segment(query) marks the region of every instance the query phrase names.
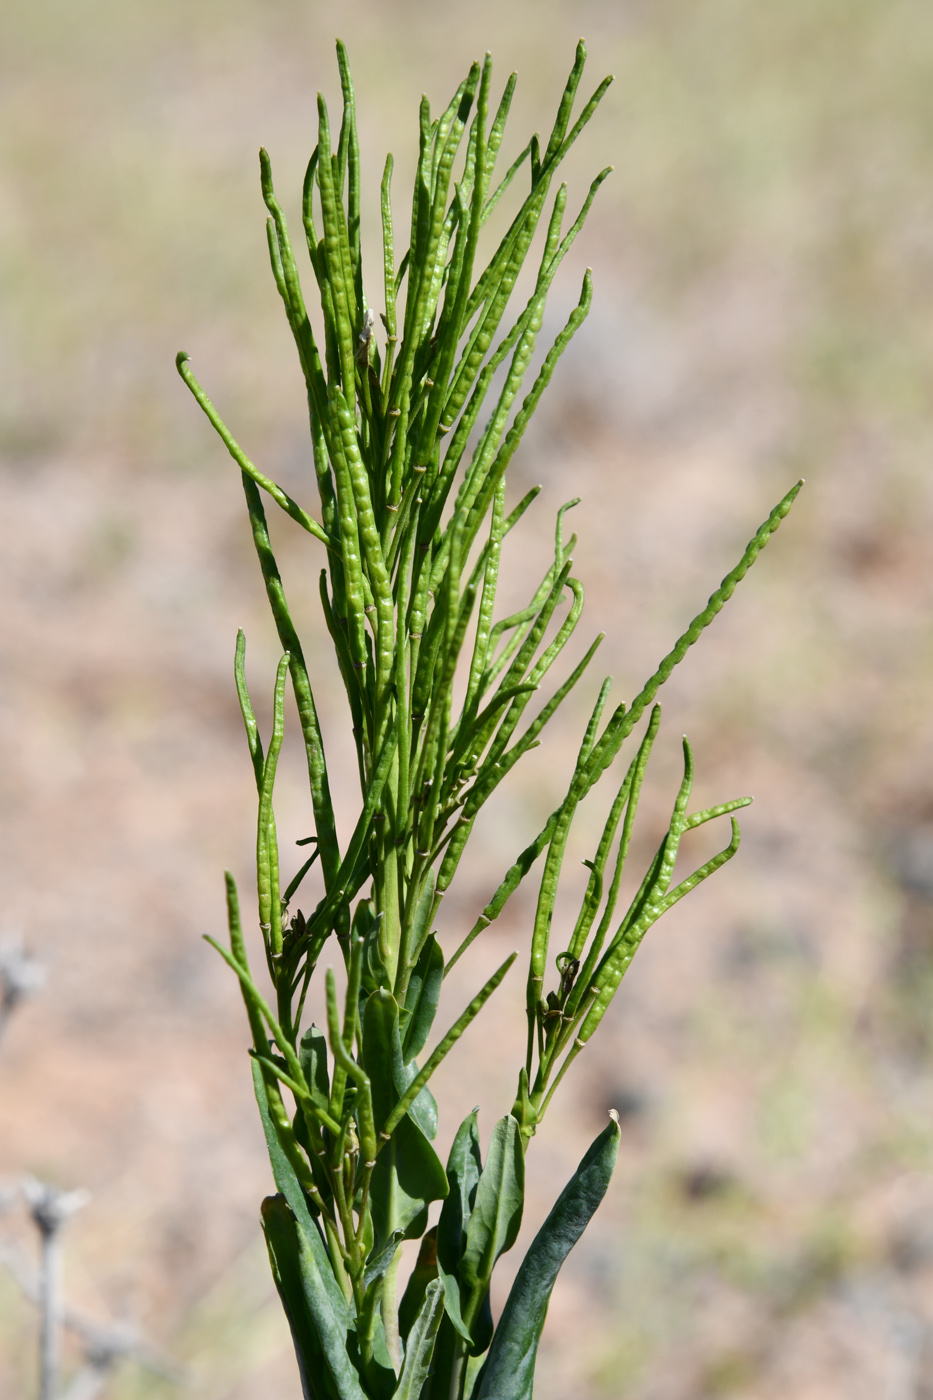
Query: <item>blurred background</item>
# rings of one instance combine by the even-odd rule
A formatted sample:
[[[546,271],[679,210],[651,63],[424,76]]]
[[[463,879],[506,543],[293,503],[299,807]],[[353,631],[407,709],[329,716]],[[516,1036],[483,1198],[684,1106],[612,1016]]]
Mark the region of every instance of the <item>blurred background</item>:
[[[621,1164],[598,1222],[569,1260],[553,1300],[535,1394],[542,1400],[933,1398],[933,478],[933,10],[921,0],[578,0],[476,0],[469,6],[401,0],[15,0],[0,12],[0,847],[3,936],[21,932],[49,980],[12,1020],[0,1053],[0,1175],[28,1173],[93,1196],[67,1233],[67,1296],[93,1318],[131,1322],[188,1368],[187,1392],[127,1364],[109,1383],[111,1400],[290,1400],[300,1389],[257,1224],[270,1177],[251,1095],[243,1014],[233,979],[200,937],[223,929],[222,868],[249,882],[254,792],[231,679],[235,627],[247,628],[250,678],[265,717],[277,653],[245,524],[236,471],[176,376],[172,357],[182,346],[244,449],[299,499],[313,500],[300,375],[267,262],[256,150],[268,146],[285,209],[296,218],[318,87],[337,105],[334,35],[346,39],[356,79],[371,221],[385,150],[396,151],[399,218],[412,165],[420,92],[442,106],[474,57],[493,51],[498,87],[519,70],[508,151],[549,124],[580,33],[589,39],[588,91],[610,70],[618,80],[567,164],[573,207],[603,164],[615,167],[560,278],[546,332],[562,322],[590,264],[597,299],[512,469],[512,500],[537,481],[546,488],[514,543],[507,587],[517,600],[548,551],[553,510],[572,495],[589,624],[609,634],[546,759],[513,776],[444,915],[451,947],[559,794],[599,672],[630,698],[793,480],[808,478],[795,510],[732,602],[669,684],[639,852],[653,850],[678,781],[680,734],[694,741],[700,804],[751,792],[739,858],[652,930],[611,1012],[533,1146],[523,1248],[611,1106],[623,1119]],[[522,989],[517,975],[443,1068],[441,1150],[476,1101],[485,1133],[513,1100]],[[0,1394],[19,1400],[35,1393],[34,1313],[0,1271]],[[458,1007],[512,946],[525,947],[532,905],[528,895],[462,960],[447,1007]],[[317,547],[279,527],[280,560],[314,655],[325,652],[315,613]],[[335,679],[323,662],[316,689],[347,818],[353,794]],[[284,838],[308,834],[300,761],[280,781]],[[0,1226],[25,1251],[34,1243],[13,1210]],[[369,295],[379,308],[380,265],[370,259]]]

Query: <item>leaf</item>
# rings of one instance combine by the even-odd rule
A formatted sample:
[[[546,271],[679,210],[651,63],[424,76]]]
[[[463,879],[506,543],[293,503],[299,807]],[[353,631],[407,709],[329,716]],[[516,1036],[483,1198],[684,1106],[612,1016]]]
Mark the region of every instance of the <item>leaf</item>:
[[[330,1309],[326,1279],[330,1266],[319,1237],[314,1225],[310,1235],[302,1228],[284,1197],[279,1195],[263,1201],[262,1218],[274,1277],[292,1333],[305,1400],[367,1400],[347,1351],[346,1307],[341,1321]]]
[[[274,1278],[290,1328],[297,1358],[304,1400],[334,1400],[340,1393],[332,1387],[325,1363],[323,1353],[308,1306],[299,1260],[298,1226],[284,1198],[279,1195],[264,1199],[261,1209],[262,1222]],[[316,1387],[312,1388],[312,1376]]]
[[[432,1360],[432,1367],[419,1400],[450,1400],[451,1375],[459,1345],[457,1334],[451,1322],[449,1315],[445,1312],[436,1335]]]
[[[378,987],[366,1000],[362,1020],[362,1064],[370,1078],[374,1115],[378,1125],[388,1117],[398,1098],[393,1066],[394,1031],[397,1026],[399,1011],[398,1005],[391,993]]]
[[[414,1057],[417,1051],[404,1049],[413,1022],[406,1012],[400,1011],[393,1032],[393,1076],[399,1096],[403,1095],[420,1071]],[[425,950],[432,965],[422,979],[422,985],[429,981],[434,984],[428,987],[427,995],[420,998],[416,1012],[423,1018],[423,1037],[416,1049],[422,1049],[433,1021],[443,975],[444,960],[442,952],[432,936]],[[437,1105],[433,1095],[425,1085],[407,1111],[430,1141],[436,1137],[438,1122]],[[409,986],[409,999],[415,979],[414,973]],[[403,1019],[406,1039],[403,1042]]]
[[[320,1272],[324,1294],[318,1302],[323,1326],[329,1330],[331,1313],[345,1338],[348,1314],[347,1304],[339,1284],[334,1276],[329,1257],[319,1231],[312,1218],[306,1197],[299,1181],[280,1143],[270,1115],[261,1067],[253,1061],[254,1088],[276,1185],[291,1209],[301,1231],[307,1238]]]
[[[412,972],[405,1000],[405,1008],[410,1014],[403,1041],[403,1057],[406,1064],[419,1054],[426,1043],[435,1017],[444,971],[444,956],[435,936],[431,935],[427,940],[416,965]]]
[[[401,1230],[406,1239],[421,1233],[424,1227],[415,1229],[429,1202],[445,1198],[448,1190],[446,1174],[440,1161],[420,1127],[407,1114],[395,1127],[390,1140],[379,1154],[371,1181],[370,1197],[377,1250],[396,1232]],[[363,1062],[371,1081],[374,1109],[377,1121],[385,1121],[398,1101],[399,1093],[395,1080],[394,1067],[399,1040],[398,1023],[399,1006],[390,993],[380,989],[372,993],[366,1003],[363,1020]]]
[[[330,1084],[328,1071],[326,1035],[314,1024],[302,1035],[299,1047],[299,1061],[314,1102],[317,1106],[327,1109],[330,1101]]]
[[[447,1163],[448,1195],[443,1204],[438,1226],[437,1245],[437,1269],[445,1284],[445,1308],[456,1331],[468,1342],[473,1342],[470,1333],[462,1319],[459,1274],[460,1264],[466,1242],[467,1229],[482,1172],[481,1152],[477,1120],[479,1111],[475,1109],[462,1122],[453,1142]]]
[[[485,1165],[477,1187],[474,1204],[467,1228],[467,1237],[460,1270],[462,1282],[474,1291],[487,1289],[496,1260],[514,1244],[521,1224],[524,1193],[524,1160],[518,1122],[510,1115],[506,1115],[495,1125]]]
[[[437,1331],[444,1314],[444,1284],[439,1278],[428,1285],[423,1306],[410,1331],[406,1348],[405,1362],[392,1400],[418,1400],[429,1372]]]
[[[377,1247],[396,1230],[401,1230],[405,1238],[415,1238],[422,1233],[426,1223],[426,1208],[431,1201],[443,1199],[447,1192],[447,1182],[442,1164],[425,1136],[413,1121],[406,1117],[398,1126],[391,1141],[379,1155],[371,1182],[370,1199]]]
[[[514,1282],[494,1336],[490,1351],[474,1392],[475,1400],[531,1400],[536,1356],[552,1290],[562,1264],[584,1230],[605,1195],[617,1157],[620,1135],[619,1125],[614,1119],[592,1144],[527,1251]]]
[[[436,1137],[438,1126],[438,1108],[436,1100],[426,1085],[421,1090],[408,1109],[409,1114],[427,1138],[432,1141]],[[413,1081],[419,1072],[417,1061],[413,1060],[406,1065],[402,1065],[400,1056],[396,1063],[396,1084],[400,1094],[404,1092]]]
[[[383,1318],[376,1311],[371,1340],[372,1352],[368,1359],[363,1356],[355,1323],[348,1335],[348,1353],[361,1378],[367,1400],[390,1400],[396,1387],[397,1378],[387,1346]]]
[[[399,1306],[399,1332],[403,1340],[407,1338],[409,1332],[422,1307],[428,1285],[438,1277],[437,1254],[437,1227],[428,1230],[422,1239],[417,1260],[409,1279]]]
[[[368,1288],[374,1281],[383,1277],[391,1263],[402,1237],[401,1231],[395,1231],[384,1248],[377,1253],[372,1254],[367,1261],[363,1278],[364,1288]]]
[[[432,867],[428,872],[421,889],[414,915],[411,933],[410,956],[417,962],[421,960],[422,946],[429,935],[431,915],[434,906],[435,890],[435,874]],[[416,1048],[412,1053],[418,1053]]]

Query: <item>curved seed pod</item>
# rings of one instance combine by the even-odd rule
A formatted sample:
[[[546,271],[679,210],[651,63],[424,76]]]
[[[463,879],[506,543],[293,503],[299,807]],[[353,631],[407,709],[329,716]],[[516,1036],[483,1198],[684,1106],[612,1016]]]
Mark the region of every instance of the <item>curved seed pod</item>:
[[[620,791],[626,798],[625,817],[603,915],[566,1008],[566,1014],[572,1018],[595,971],[616,906],[647,764],[659,728],[661,717],[661,706],[655,705],[645,735]],[[581,956],[584,942],[578,942],[576,934],[570,948],[574,956]]]
[[[280,641],[290,657],[290,671],[306,753],[315,822],[325,882],[329,883],[336,874],[339,863],[339,851],[325,755],[316,708],[301,645],[290,614],[282,582],[271,546],[266,519],[258,488],[244,473],[243,483],[254,543]]]
[[[577,1035],[577,1042],[584,1044],[590,1039],[613,998],[647,929],[660,918],[662,914],[687,893],[725,864],[737,852],[740,841],[740,831],[736,819],[731,817],[732,838],[728,846],[708,861],[673,890],[659,897],[656,902],[646,904],[638,920],[626,928],[610,946],[596,975],[596,996]]]
[[[618,791],[611,807],[593,860],[586,862],[591,872],[581,906],[581,910],[568,945],[568,955],[578,961],[583,952],[595,916],[602,902],[605,868],[618,825],[629,801],[634,767],[634,763],[629,769]]]
[[[225,445],[233,459],[241,469],[255,484],[268,493],[285,512],[310,534],[329,546],[333,544],[325,529],[306,512],[273,481],[260,472],[242,450],[222,421],[213,404],[201,386],[190,367],[188,354],[182,351],[176,357],[176,366],[180,375]]]
[[[235,655],[234,672],[238,698],[246,732],[257,785],[257,790],[261,790],[263,770],[263,749],[245,678],[245,635],[242,629],[238,629]]]
[[[589,786],[597,781],[658,691],[701,634],[726,603],[790,510],[803,484],[802,480],[797,482],[775,507],[753,537],[735,568],[726,575],[720,586],[710,597],[705,608],[696,616],[626,711],[623,705],[616,711],[594,749],[589,768]]]

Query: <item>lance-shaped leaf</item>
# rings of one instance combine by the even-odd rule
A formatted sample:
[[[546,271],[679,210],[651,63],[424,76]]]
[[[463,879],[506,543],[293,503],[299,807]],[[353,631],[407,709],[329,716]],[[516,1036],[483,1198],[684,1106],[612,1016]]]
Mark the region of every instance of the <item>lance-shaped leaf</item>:
[[[437,1232],[437,1269],[445,1284],[445,1308],[455,1329],[466,1342],[471,1342],[472,1338],[462,1316],[459,1268],[466,1243],[467,1230],[482,1172],[481,1151],[477,1119],[479,1110],[475,1109],[461,1123],[451,1148],[447,1165],[449,1193],[443,1204]]]
[[[438,1126],[438,1105],[432,1093],[426,1086],[421,1089],[408,1111],[414,1121],[428,1139],[432,1141],[436,1138]],[[418,1075],[419,1069],[417,1061],[412,1060],[407,1063],[403,1061],[400,1038],[396,1042],[393,1065],[396,1083],[399,1093],[403,1094]]]
[[[407,1342],[404,1365],[392,1400],[418,1400],[430,1368],[437,1331],[444,1314],[443,1298],[444,1294],[444,1284],[440,1279],[436,1279],[428,1285],[423,1306],[410,1331]]]
[[[421,1241],[417,1261],[411,1273],[402,1298],[399,1304],[398,1320],[400,1337],[405,1340],[422,1308],[428,1285],[438,1277],[437,1252],[437,1225],[426,1232]]]
[[[442,1165],[426,1136],[407,1113],[394,1128],[389,1141],[379,1154],[372,1178],[370,1196],[377,1250],[398,1229],[406,1236],[420,1234],[423,1228],[420,1223],[429,1202],[445,1198],[448,1190],[447,1178]],[[368,997],[363,1017],[363,1059],[371,1078],[374,1106],[377,1122],[385,1122],[400,1098],[394,1075],[395,1048],[398,1036],[398,1005],[389,992],[379,989]]]
[[[307,1325],[311,1327],[318,1347],[317,1355],[300,1357],[299,1336],[292,1328],[303,1376],[326,1374],[330,1389],[305,1388],[305,1400],[367,1400],[347,1352],[348,1308],[319,1231],[312,1219],[303,1190],[280,1143],[270,1116],[261,1068],[253,1064],[254,1086],[275,1180],[295,1225],[292,1233],[279,1206],[270,1212],[268,1237],[277,1284],[288,1289],[288,1298],[282,1294],[291,1323],[293,1315],[299,1320],[300,1336],[306,1336]],[[299,1279],[303,1304],[295,1290]]]
[[[406,1064],[421,1052],[428,1038],[436,1013],[444,971],[444,957],[435,937],[431,935],[427,940],[410,978],[405,1000],[406,1017],[403,1040],[403,1054]]]
[[[274,1278],[290,1328],[297,1358],[304,1400],[339,1400],[341,1393],[333,1384],[309,1306],[300,1261],[301,1252],[300,1229],[283,1196],[278,1195],[264,1199],[261,1209],[262,1222]]]
[[[545,1320],[550,1296],[560,1268],[605,1195],[617,1157],[620,1135],[619,1125],[614,1119],[592,1144],[531,1245],[519,1269],[495,1333],[490,1351],[474,1392],[474,1400],[531,1400],[536,1355]]]
[[[488,1291],[493,1269],[499,1257],[514,1245],[521,1223],[524,1195],[524,1157],[519,1125],[511,1115],[505,1115],[495,1126],[466,1231],[466,1242],[459,1271],[462,1285],[464,1323],[472,1330]],[[482,1349],[480,1337],[474,1336],[474,1344]]]
[[[313,1023],[310,1028],[302,1035],[299,1047],[299,1061],[314,1103],[320,1107],[326,1109],[330,1099],[330,1084],[328,1071],[326,1035]]]
[[[402,1239],[402,1231],[395,1231],[390,1237],[388,1243],[377,1253],[373,1253],[368,1260],[365,1268],[363,1281],[366,1288],[383,1278],[394,1257],[395,1252]]]

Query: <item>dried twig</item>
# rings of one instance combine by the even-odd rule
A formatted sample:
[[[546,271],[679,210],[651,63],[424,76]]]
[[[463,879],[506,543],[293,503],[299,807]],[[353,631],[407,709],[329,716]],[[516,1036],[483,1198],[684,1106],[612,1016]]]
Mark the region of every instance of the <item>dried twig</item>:
[[[44,965],[26,953],[22,935],[18,933],[3,938],[0,942],[0,1041],[3,1036],[11,1016],[19,1004],[28,997],[35,994],[44,984],[46,977],[46,970]]]
[[[60,1242],[61,1225],[88,1199],[85,1192],[63,1193],[28,1179],[20,1185],[43,1241],[43,1260],[39,1275],[11,1245],[0,1242],[0,1263],[13,1276],[25,1298],[39,1308],[42,1319],[40,1398],[47,1400],[95,1400],[110,1373],[119,1362],[126,1359],[175,1384],[185,1384],[185,1369],[175,1360],[145,1340],[132,1322],[100,1323],[63,1303],[60,1287],[60,1255],[54,1256]],[[80,1339],[84,1363],[61,1396],[55,1389],[58,1366],[58,1334],[64,1329]],[[51,1262],[47,1244],[52,1241]],[[4,1199],[10,1199],[14,1193],[7,1192]]]

